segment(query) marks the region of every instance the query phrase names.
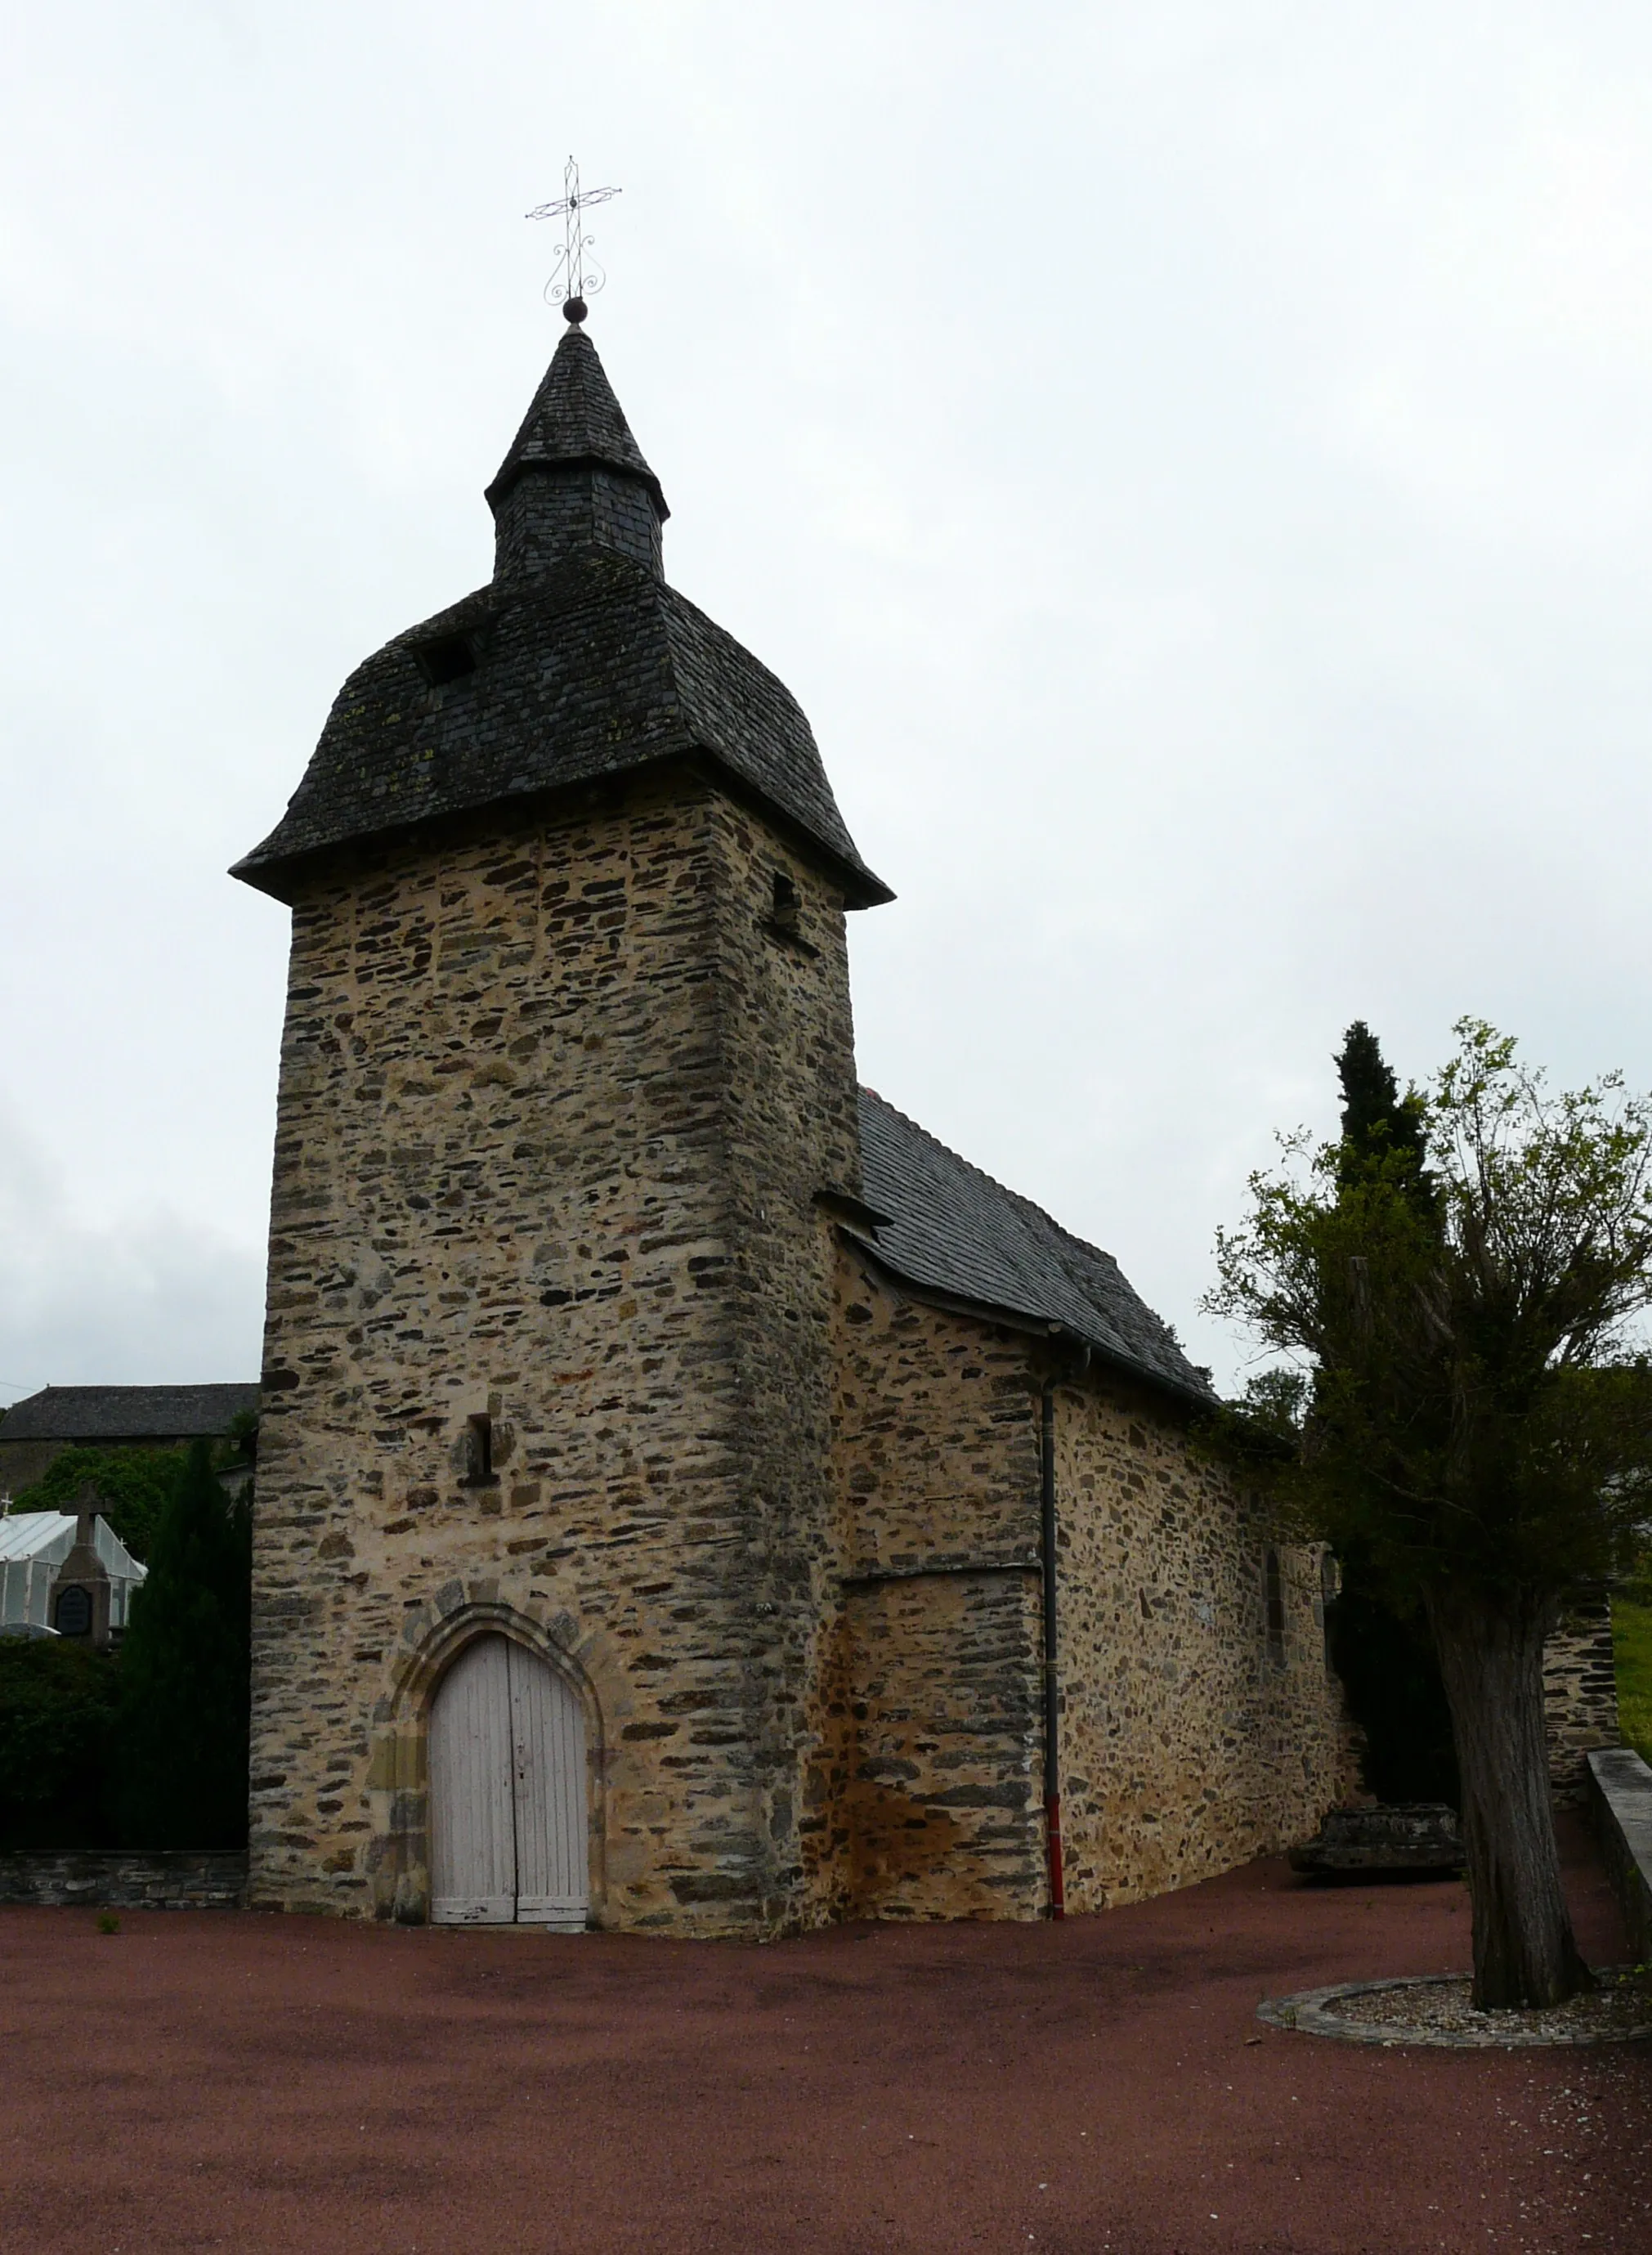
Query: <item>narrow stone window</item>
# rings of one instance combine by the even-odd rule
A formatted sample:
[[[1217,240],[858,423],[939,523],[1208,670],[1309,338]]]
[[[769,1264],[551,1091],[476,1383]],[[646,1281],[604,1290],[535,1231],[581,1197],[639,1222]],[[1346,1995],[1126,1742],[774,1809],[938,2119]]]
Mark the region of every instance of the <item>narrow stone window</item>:
[[[472,637],[462,633],[439,636],[416,645],[412,653],[426,681],[433,686],[442,685],[459,679],[476,671],[478,654]]]
[[[498,1485],[498,1477],[494,1469],[492,1419],[488,1415],[473,1415],[468,1418],[466,1440],[468,1467],[464,1485],[480,1486]]]
[[[1269,1660],[1282,1666],[1284,1659],[1284,1610],[1280,1562],[1278,1549],[1270,1546],[1264,1550],[1264,1595],[1266,1641]]]
[[[799,931],[800,903],[795,883],[788,874],[776,870],[773,878],[772,923],[777,931],[788,936],[796,936]]]
[[[1327,1547],[1320,1555],[1320,1614],[1323,1634],[1325,1663],[1327,1675],[1334,1673],[1332,1649],[1333,1607],[1340,1591],[1340,1566],[1335,1556]]]

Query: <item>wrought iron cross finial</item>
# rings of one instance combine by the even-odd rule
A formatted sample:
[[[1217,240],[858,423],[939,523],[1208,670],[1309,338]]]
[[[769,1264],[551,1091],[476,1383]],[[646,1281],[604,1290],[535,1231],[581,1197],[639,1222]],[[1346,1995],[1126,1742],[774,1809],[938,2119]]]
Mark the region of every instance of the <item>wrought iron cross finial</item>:
[[[553,292],[562,291],[564,315],[574,325],[583,321],[587,313],[586,297],[601,290],[606,279],[602,268],[593,260],[587,262],[585,254],[594,244],[595,237],[583,232],[582,213],[587,206],[603,202],[621,192],[613,186],[581,190],[578,164],[570,155],[564,169],[564,196],[541,205],[525,214],[531,221],[563,215],[565,227],[564,244],[556,256],[544,293],[548,302],[554,302]]]

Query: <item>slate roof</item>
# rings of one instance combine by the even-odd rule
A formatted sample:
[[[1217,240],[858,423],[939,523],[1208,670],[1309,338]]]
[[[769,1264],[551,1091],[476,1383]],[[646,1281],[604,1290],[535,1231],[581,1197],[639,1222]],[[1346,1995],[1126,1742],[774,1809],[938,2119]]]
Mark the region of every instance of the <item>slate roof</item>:
[[[628,471],[647,485],[662,521],[670,515],[657,478],[646,461],[612,389],[593,344],[581,327],[572,327],[564,334],[519,431],[485,497],[494,508],[526,468],[559,464],[596,465]]]
[[[339,695],[304,778],[276,828],[232,874],[279,897],[290,899],[296,872],[316,855],[355,842],[684,758],[705,762],[777,816],[780,828],[833,869],[851,907],[869,906],[893,896],[862,861],[835,802],[809,724],[795,699],[771,671],[641,561],[588,540],[534,573],[508,573],[392,640],[354,672]],[[489,494],[494,499],[524,475],[598,460],[659,492],[584,333],[569,332]],[[420,645],[463,633],[478,656],[474,671],[432,687],[416,657]]]
[[[259,1409],[260,1387],[256,1382],[173,1386],[49,1387],[11,1405],[0,1425],[0,1442],[54,1440],[89,1444],[144,1440],[180,1440],[222,1436],[238,1414]]]
[[[283,897],[284,872],[298,859],[345,842],[638,769],[664,759],[702,755],[766,803],[836,865],[852,905],[870,905],[892,896],[861,860],[837,809],[807,718],[780,680],[696,607],[635,560],[591,546],[534,578],[492,584],[389,643],[349,677],[302,782],[276,832],[234,868],[234,875]],[[434,691],[427,687],[414,655],[419,643],[468,629],[481,638],[477,671]]]
[[[1064,1230],[1046,1213],[966,1162],[870,1090],[860,1091],[864,1200],[881,1219],[875,1233],[850,1230],[892,1272],[920,1289],[1060,1328],[1120,1368],[1202,1406],[1217,1400],[1208,1375],[1187,1360],[1167,1326],[1140,1300],[1110,1255]]]

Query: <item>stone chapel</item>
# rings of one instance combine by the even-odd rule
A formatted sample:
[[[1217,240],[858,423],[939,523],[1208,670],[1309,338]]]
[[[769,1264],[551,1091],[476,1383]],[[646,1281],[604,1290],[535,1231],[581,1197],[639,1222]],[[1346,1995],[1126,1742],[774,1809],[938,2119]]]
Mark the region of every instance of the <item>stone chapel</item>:
[[[664,495],[575,319],[486,494],[497,531],[492,581],[377,651],[345,684],[286,815],[234,874],[291,906],[291,949],[275,1155],[256,1526],[251,1901],[353,1915],[761,1936],[844,1917],[1021,1917],[1115,1904],[1195,1880],[1310,1832],[1339,1791],[1340,1696],[1325,1656],[1320,1554],[1277,1544],[1249,1498],[1189,1444],[1209,1387],[1110,1259],[946,1149],[855,1077],[844,918],[892,900],[844,825],[805,715],[775,676],[667,582]]]

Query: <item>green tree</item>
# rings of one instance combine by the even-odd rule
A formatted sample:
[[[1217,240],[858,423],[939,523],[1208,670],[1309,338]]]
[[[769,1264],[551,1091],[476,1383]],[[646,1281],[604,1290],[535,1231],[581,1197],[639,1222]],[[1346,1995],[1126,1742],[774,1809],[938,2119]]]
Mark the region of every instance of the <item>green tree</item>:
[[[1340,1168],[1356,1174],[1386,1154],[1395,1153],[1424,1193],[1426,1190],[1426,1119],[1424,1100],[1413,1092],[1401,1096],[1394,1074],[1383,1058],[1378,1041],[1364,1021],[1354,1021],[1347,1030],[1343,1050],[1335,1058],[1342,1095]]]
[[[156,1528],[148,1580],[134,1595],[131,1619],[122,1650],[116,1796],[122,1838],[135,1848],[239,1847],[246,1839],[249,1689],[250,1521],[244,1501],[230,1502],[214,1474],[209,1443],[192,1444],[185,1471]]]
[[[1631,1345],[1634,1320],[1652,1302],[1652,1106],[1625,1093],[1620,1077],[1560,1095],[1516,1062],[1515,1043],[1478,1021],[1463,1020],[1455,1052],[1420,1103],[1429,1180],[1399,1142],[1357,1161],[1344,1142],[1315,1149],[1303,1135],[1285,1139],[1286,1166],[1253,1177],[1248,1219],[1218,1240],[1218,1282],[1208,1303],[1311,1373],[1312,1394],[1293,1448],[1276,1453],[1272,1479],[1312,1528],[1341,1548],[1362,1547],[1382,1585],[1403,1605],[1413,1592],[1424,1609],[1451,1710],[1473,1908],[1475,2002],[1483,2009],[1555,2003],[1586,1984],[1561,1887],[1548,1782],[1542,1674],[1543,1646],[1570,1601],[1627,1563],[1652,1503],[1652,1373]]]
[[[56,1457],[40,1479],[19,1493],[13,1503],[14,1513],[72,1510],[83,1488],[89,1484],[96,1493],[100,1512],[135,1557],[148,1563],[160,1516],[183,1474],[188,1453],[183,1449],[105,1448],[69,1447]]]
[[[1418,1591],[1397,1592],[1375,1567],[1367,1545],[1348,1537],[1340,1556],[1341,1586],[1326,1620],[1330,1654],[1362,1739],[1362,1772],[1365,1786],[1383,1801],[1460,1801],[1449,1706]],[[1356,1182],[1387,1155],[1395,1155],[1424,1212],[1438,1213],[1438,1191],[1427,1171],[1425,1106],[1415,1093],[1402,1094],[1375,1035],[1364,1021],[1356,1021],[1348,1029],[1336,1064],[1342,1096],[1339,1183]]]

